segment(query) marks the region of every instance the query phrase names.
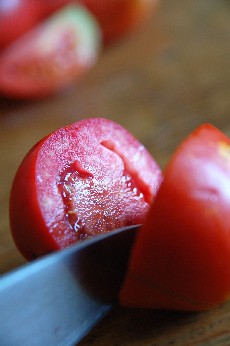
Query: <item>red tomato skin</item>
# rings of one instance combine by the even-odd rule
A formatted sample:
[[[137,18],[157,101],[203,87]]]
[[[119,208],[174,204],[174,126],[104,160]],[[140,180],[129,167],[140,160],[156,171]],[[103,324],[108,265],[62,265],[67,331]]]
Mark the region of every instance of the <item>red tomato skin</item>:
[[[36,24],[38,20],[38,16],[39,10],[38,2],[35,0],[1,0],[0,3],[0,49],[6,46],[22,35]]]
[[[45,97],[59,93],[66,88],[80,79],[97,61],[101,48],[101,36],[99,27],[92,16],[82,6],[68,5],[31,30],[8,46],[0,53],[0,94],[7,97],[18,99],[36,99]]]
[[[164,173],[164,178],[144,225],[139,233],[132,252],[126,278],[120,293],[120,303],[126,306],[197,311],[207,309],[222,303],[228,298],[230,290],[230,219],[229,215],[230,205],[230,141],[224,134],[209,124],[205,124],[192,133],[182,144],[175,153],[169,163]]]
[[[50,249],[53,251],[59,249],[52,237],[47,237],[47,229],[39,207],[39,202],[36,195],[36,163],[40,148],[46,139],[43,139],[30,151],[23,161],[23,166],[19,168],[15,177],[12,187],[10,206],[10,218],[13,237],[19,249],[23,253],[24,257],[31,260],[37,257],[37,254],[43,255],[50,251]],[[47,247],[49,251],[45,251]],[[30,244],[32,245],[30,249]]]
[[[10,200],[10,221],[13,238],[20,252],[29,260],[55,250],[66,247],[76,242],[125,226],[142,223],[162,179],[161,172],[158,166],[144,147],[127,131],[119,125],[109,120],[96,118],[83,120],[56,131],[42,140],[30,150],[21,164],[17,172],[12,186]],[[80,223],[84,226],[80,231],[74,227]],[[74,190],[73,194],[68,199],[68,192]],[[136,190],[143,191],[143,196],[138,192]],[[135,184],[131,186],[132,178]]]

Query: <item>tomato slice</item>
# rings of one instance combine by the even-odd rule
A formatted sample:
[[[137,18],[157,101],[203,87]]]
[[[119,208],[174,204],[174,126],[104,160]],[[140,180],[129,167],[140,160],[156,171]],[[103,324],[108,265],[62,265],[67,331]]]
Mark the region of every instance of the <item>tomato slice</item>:
[[[171,159],[164,173],[164,178],[154,202],[144,225],[140,231],[133,249],[126,279],[120,293],[120,301],[122,305],[138,307],[189,310],[201,310],[210,308],[225,301],[230,293],[230,186],[230,140],[221,132],[209,124],[205,124],[193,132],[181,145]]]
[[[0,93],[7,96],[18,98],[32,98],[43,97],[57,92],[76,80],[96,62],[100,48],[100,31],[97,24],[91,15],[82,7],[74,5],[68,5],[41,24],[20,38],[5,49],[0,55]]]
[[[20,251],[28,260],[40,255],[107,232],[120,227],[143,223],[144,219],[161,181],[161,172],[158,166],[144,147],[127,131],[119,125],[109,120],[96,118],[84,120],[60,129],[49,135],[32,148],[21,164],[15,177],[12,188],[10,202],[10,216],[12,233],[15,241]]]

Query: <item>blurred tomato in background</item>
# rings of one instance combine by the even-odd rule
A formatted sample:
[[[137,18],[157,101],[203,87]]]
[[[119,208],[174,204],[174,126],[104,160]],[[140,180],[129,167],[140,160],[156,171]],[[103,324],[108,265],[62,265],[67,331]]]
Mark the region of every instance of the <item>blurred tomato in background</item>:
[[[146,19],[155,10],[158,0],[54,0],[47,1],[42,0],[0,0],[0,94],[12,98],[28,99],[44,97],[56,93],[76,81],[97,62],[102,47],[121,38],[130,32]]]
[[[53,14],[53,15],[6,47],[0,55],[0,93],[13,98],[30,99],[44,97],[56,93],[69,85],[82,76],[88,69],[94,65],[97,60],[100,50],[101,43],[100,36],[100,30],[95,20],[84,7],[69,4]]]

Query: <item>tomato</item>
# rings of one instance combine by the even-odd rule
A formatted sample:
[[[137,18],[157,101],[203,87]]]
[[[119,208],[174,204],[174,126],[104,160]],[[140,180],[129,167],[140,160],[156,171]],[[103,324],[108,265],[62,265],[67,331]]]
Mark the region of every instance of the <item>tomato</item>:
[[[101,26],[104,36],[104,42],[107,43],[116,40],[132,30],[139,24],[145,20],[156,8],[158,0],[80,0],[95,16],[98,20]]]
[[[68,246],[72,244],[107,232],[120,227],[142,223],[161,181],[161,172],[158,166],[147,151],[129,132],[119,125],[109,120],[96,118],[83,120],[56,131],[43,139],[29,151],[19,168],[16,174],[12,187],[10,201],[10,216],[12,233],[16,244],[23,255],[28,259]]]
[[[74,5],[69,5],[62,9],[47,20],[21,37],[6,48],[0,55],[0,93],[7,96],[18,98],[34,98],[43,97],[58,92],[79,78],[96,62],[100,48],[100,32],[98,27],[92,16],[84,8]]]
[[[8,44],[30,29],[37,22],[38,12],[38,2],[35,0],[1,0],[0,3],[0,48]]]
[[[210,308],[225,301],[229,297],[230,289],[230,152],[230,140],[221,132],[209,124],[204,124],[193,132],[181,145],[172,157],[164,172],[164,178],[144,225],[138,234],[132,253],[126,278],[120,293],[120,301],[122,305],[138,307],[189,310],[202,310]]]

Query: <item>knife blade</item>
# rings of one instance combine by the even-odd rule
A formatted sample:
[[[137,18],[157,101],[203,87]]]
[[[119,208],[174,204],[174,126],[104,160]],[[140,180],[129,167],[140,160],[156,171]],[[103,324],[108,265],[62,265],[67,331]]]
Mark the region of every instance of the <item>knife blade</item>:
[[[124,277],[130,250],[139,226],[137,225],[119,229],[72,246],[66,249],[53,253],[1,276],[0,281],[0,346],[39,346],[43,345],[56,346],[69,346],[76,345],[116,304],[118,292]]]

